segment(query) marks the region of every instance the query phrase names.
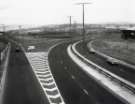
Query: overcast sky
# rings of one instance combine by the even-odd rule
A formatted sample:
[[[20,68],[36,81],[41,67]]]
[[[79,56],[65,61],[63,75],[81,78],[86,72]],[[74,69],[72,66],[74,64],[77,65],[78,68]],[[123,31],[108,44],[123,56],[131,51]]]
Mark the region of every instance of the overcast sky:
[[[68,23],[69,21],[68,15],[69,16],[73,16],[73,22],[81,23],[82,19],[82,8],[80,5],[76,5],[76,3],[85,1],[83,0],[0,0],[0,24],[35,24],[42,25],[55,24],[59,24]],[[86,23],[99,23],[116,22],[120,23],[121,22],[126,22],[135,23],[135,0],[91,0],[92,4],[86,6],[85,9],[85,15]],[[89,0],[84,0],[87,1],[89,2]]]

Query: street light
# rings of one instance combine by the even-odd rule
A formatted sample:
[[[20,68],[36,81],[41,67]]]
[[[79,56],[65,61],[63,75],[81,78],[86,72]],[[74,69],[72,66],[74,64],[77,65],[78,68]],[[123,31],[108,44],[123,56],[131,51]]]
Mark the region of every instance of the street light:
[[[85,12],[84,8],[85,10],[84,6],[88,4],[92,4],[89,2],[85,2],[83,3],[76,3],[76,5],[82,5],[82,19],[83,17],[82,21],[83,19],[82,24],[83,28],[82,33],[82,40],[84,44],[85,42]]]

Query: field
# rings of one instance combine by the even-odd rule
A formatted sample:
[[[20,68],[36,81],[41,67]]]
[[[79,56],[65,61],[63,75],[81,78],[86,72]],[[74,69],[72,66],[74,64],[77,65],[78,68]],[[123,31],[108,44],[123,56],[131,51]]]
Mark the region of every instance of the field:
[[[101,27],[87,27],[85,36],[85,40],[89,42],[90,40],[94,40],[95,41],[93,45],[94,48],[97,49],[102,52],[116,58],[129,62],[133,64],[135,64],[135,45],[135,41],[133,40],[124,40],[121,38],[121,34],[122,34],[120,30],[116,29],[108,29]],[[45,48],[46,50],[46,47],[50,47],[50,43],[56,44],[57,43],[62,40],[75,40],[82,39],[82,35],[80,30],[76,29],[72,34],[69,32],[68,31],[64,33],[63,31],[57,31],[55,34],[55,31],[44,31],[37,33],[28,33],[26,32],[19,34],[19,32],[13,32],[12,37],[20,43],[22,43],[26,50],[27,50],[28,46],[33,45],[36,47],[36,50],[41,50],[42,48],[43,52]],[[72,36],[70,37],[66,38],[68,37],[66,36]]]
[[[31,50],[28,50],[28,47],[31,46],[35,46],[35,49],[31,51],[34,51],[44,51],[48,50],[48,48],[52,45],[56,44],[60,41],[65,39],[51,38],[40,38],[36,37],[36,38],[32,36],[17,36],[19,37],[14,37],[14,40],[18,41],[17,42],[22,44],[26,51],[29,51]]]
[[[131,40],[116,41],[102,40],[98,41],[98,40],[92,43],[93,48],[94,48],[99,51],[113,57],[127,62],[131,64],[135,64],[135,41]]]

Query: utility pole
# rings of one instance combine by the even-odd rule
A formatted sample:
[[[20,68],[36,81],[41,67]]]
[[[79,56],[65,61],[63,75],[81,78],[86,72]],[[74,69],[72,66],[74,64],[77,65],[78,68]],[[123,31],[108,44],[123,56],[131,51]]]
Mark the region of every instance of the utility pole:
[[[82,40],[84,44],[85,42],[85,5],[90,4],[92,4],[90,2],[87,2],[83,3],[77,3],[77,5],[82,5],[82,27],[83,25],[82,34]]]
[[[70,34],[71,36],[72,24],[72,16],[69,16],[69,28]]]
[[[20,31],[22,28],[22,26],[20,25],[18,27]]]
[[[2,24],[2,29],[4,33],[6,30],[6,28],[4,24]]]
[[[78,22],[74,21],[73,28],[73,29],[76,34],[77,23]]]
[[[4,32],[6,32],[6,28],[5,24],[1,24],[1,29],[3,30],[1,30],[3,33],[3,35],[7,34]]]
[[[21,34],[22,26],[20,24],[18,27],[19,31],[18,29],[19,34]]]

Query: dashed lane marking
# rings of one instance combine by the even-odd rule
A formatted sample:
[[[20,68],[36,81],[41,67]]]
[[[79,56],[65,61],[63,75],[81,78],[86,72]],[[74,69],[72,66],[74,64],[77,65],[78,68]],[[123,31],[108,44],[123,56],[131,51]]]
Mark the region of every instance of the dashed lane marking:
[[[89,95],[87,94],[89,94],[87,90],[85,89],[82,90],[86,93],[85,94]]]
[[[27,52],[25,53],[29,61],[29,63],[30,63],[37,78],[44,92],[47,97],[48,100],[50,104],[65,104],[64,100],[63,99],[57,86],[52,74],[50,68],[49,69],[48,57],[48,53],[46,52]]]
[[[75,79],[75,76],[71,75],[71,78],[74,79]]]
[[[118,76],[114,75],[114,74],[109,72],[105,69],[97,65],[83,56],[79,53],[78,52],[75,47],[77,43],[72,46],[71,45],[67,48],[68,54],[77,65],[82,68],[85,72],[91,76],[91,78],[95,79],[95,80],[109,91],[112,93],[122,101],[127,104],[134,104],[135,100],[135,94],[130,92],[132,90],[130,90],[123,86],[123,88],[121,85],[118,80],[122,81],[127,82],[127,81],[123,79]],[[109,74],[114,77],[114,76],[116,77],[112,79],[112,76],[111,78],[106,75],[106,73],[110,73]],[[87,62],[91,65],[89,65],[86,63],[84,62]],[[82,59],[86,61],[84,61],[80,60]],[[101,70],[103,71],[98,71]]]

